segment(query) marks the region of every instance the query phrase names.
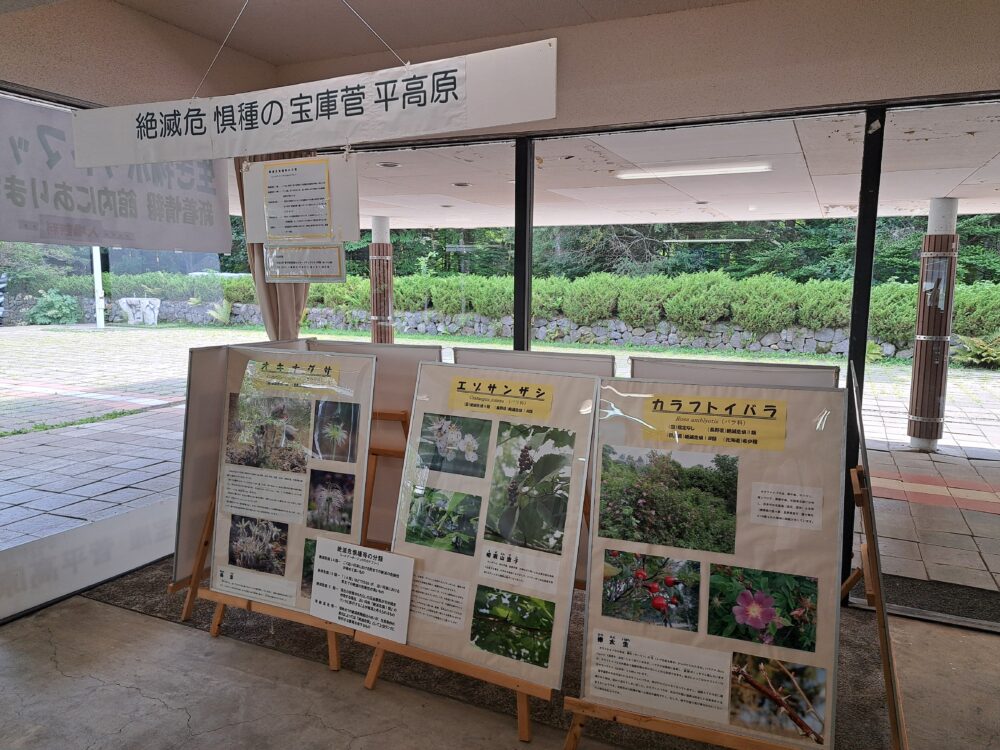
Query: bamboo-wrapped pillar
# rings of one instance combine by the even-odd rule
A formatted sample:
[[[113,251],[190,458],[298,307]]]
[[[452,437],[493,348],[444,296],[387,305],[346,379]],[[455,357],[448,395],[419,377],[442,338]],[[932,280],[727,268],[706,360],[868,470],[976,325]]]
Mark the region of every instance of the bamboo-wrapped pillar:
[[[931,200],[927,231],[922,246],[918,305],[907,432],[912,448],[924,451],[935,451],[938,441],[943,435],[948,367],[958,248],[957,223],[958,200],[954,198],[936,198]]]
[[[388,217],[372,217],[372,241],[369,247],[370,279],[371,283],[371,342],[376,343],[394,343],[393,310],[393,250],[390,240],[389,221]]]

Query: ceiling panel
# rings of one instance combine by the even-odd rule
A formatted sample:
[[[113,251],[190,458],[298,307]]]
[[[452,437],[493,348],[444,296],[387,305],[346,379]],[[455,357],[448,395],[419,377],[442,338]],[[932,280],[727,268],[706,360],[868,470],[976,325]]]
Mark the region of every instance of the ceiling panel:
[[[795,126],[803,153],[807,161],[810,173],[814,176],[823,175],[859,173],[862,158],[865,120],[863,113],[824,117],[802,118],[795,121]]]
[[[769,156],[766,160],[772,167],[772,171],[759,173],[714,175],[687,177],[664,178],[669,184],[698,200],[716,200],[726,196],[744,194],[792,193],[813,192],[813,185],[803,156],[800,152],[793,154],[775,155]],[[650,165],[646,168],[652,169],[660,166],[668,168],[672,165]],[[710,165],[711,161],[703,162]]]
[[[883,160],[883,169],[890,171],[899,171],[979,167],[1000,154],[1000,104],[991,103],[903,110],[890,112],[887,119]]]

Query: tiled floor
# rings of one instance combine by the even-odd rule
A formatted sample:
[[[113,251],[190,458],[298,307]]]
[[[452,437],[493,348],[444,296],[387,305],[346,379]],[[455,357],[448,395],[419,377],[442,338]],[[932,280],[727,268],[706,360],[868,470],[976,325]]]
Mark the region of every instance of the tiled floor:
[[[883,573],[960,584],[993,591],[1000,590],[1000,462],[923,453],[870,451],[869,457]],[[860,534],[856,533],[855,546],[860,545]],[[862,527],[857,519],[856,532]]]
[[[0,439],[0,549],[9,548],[153,503],[177,499],[183,422],[183,407],[168,407],[108,421],[8,437]]]

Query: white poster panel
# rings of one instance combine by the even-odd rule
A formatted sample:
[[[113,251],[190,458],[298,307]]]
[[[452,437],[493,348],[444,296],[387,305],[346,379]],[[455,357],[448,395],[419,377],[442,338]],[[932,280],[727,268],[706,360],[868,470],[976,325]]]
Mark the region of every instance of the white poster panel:
[[[396,520],[393,550],[416,559],[408,644],[552,688],[560,687],[570,613],[597,382],[596,377],[424,363],[419,372]]]
[[[409,617],[413,574],[413,559],[402,555],[321,538],[317,540],[310,613],[316,617],[379,637],[405,644]]]
[[[555,118],[556,39],[547,40],[430,62],[228,96],[86,110],[74,114],[77,166],[157,162],[196,158],[219,158],[350,145]]]
[[[263,257],[266,281],[270,283],[343,283],[346,279],[345,251],[343,244],[337,245],[264,247]]]
[[[686,722],[796,748],[832,743],[839,618],[841,531],[846,403],[843,389],[737,387],[610,379],[602,381],[596,440],[583,697],[606,706]]]
[[[179,250],[226,253],[231,249],[227,180],[224,162],[196,161],[83,169],[75,167],[71,111],[0,95],[0,240],[92,246],[96,245],[155,250]]]
[[[290,350],[234,347],[229,352],[225,411],[222,425],[219,478],[216,499],[211,582],[212,590],[305,612],[310,610],[318,539],[360,542],[375,365],[374,356],[316,353]]]

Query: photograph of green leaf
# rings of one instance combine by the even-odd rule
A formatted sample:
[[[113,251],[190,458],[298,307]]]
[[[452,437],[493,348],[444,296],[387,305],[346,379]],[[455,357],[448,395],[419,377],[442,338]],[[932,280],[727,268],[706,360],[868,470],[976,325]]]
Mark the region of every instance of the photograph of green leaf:
[[[737,496],[739,461],[737,456],[719,453],[672,451],[605,445],[602,454],[600,497],[599,535],[606,538],[723,553],[733,553],[735,549]]]
[[[232,515],[230,524],[228,557],[230,565],[260,572],[283,576],[286,564],[288,539],[288,524],[246,516]]]
[[[488,420],[426,413],[422,422],[418,448],[418,465],[435,471],[480,478],[485,476],[489,456],[488,451],[492,422]]]
[[[514,593],[500,589],[479,585],[476,594],[470,635],[472,643],[478,648],[491,653],[544,668],[548,666],[554,625],[555,603],[538,598]]]
[[[815,651],[818,586],[817,579],[799,575],[712,564],[710,571],[708,623],[708,634],[805,651]]]
[[[303,550],[303,568],[300,586],[301,596],[311,599],[314,567],[317,542],[315,539],[305,539]]]
[[[355,403],[328,401],[316,401],[312,443],[312,455],[318,459],[354,463],[357,459],[357,446],[359,431],[360,405]]]
[[[352,529],[355,477],[349,474],[312,469],[310,472],[306,522],[307,527],[336,533],[350,534]]]
[[[568,508],[570,479],[575,435],[572,431],[538,425],[527,425],[500,422],[485,532],[485,539],[561,555]]]
[[[445,491],[427,487],[418,487],[411,498],[405,536],[406,542],[471,556],[475,551],[482,498],[466,493]]]
[[[307,446],[311,416],[311,400],[281,397],[261,396],[256,391],[248,390],[245,382],[243,394],[230,394],[227,431],[226,462],[232,464],[304,474],[308,457]]]
[[[819,745],[824,744],[826,696],[826,669],[753,656],[736,652],[732,657],[729,712],[732,725],[794,738],[807,738]]]
[[[700,579],[700,564],[696,561],[680,560],[615,550],[605,550],[603,573],[602,616],[697,632],[698,622]]]

